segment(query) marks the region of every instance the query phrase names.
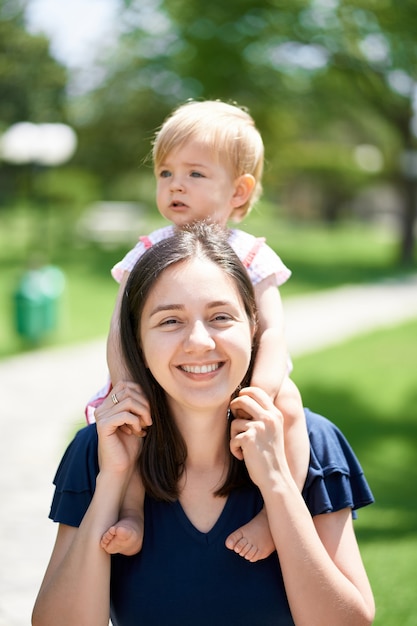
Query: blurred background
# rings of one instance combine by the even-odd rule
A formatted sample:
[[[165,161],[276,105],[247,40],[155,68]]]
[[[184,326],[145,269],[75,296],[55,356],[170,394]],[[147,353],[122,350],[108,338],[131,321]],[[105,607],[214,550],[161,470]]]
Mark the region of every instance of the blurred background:
[[[164,224],[155,209],[153,173],[149,156],[153,134],[173,108],[188,99],[221,99],[247,106],[264,138],[266,157],[263,198],[241,227],[257,235],[264,235],[294,274],[282,290],[283,300],[346,285],[405,280],[416,273],[417,141],[417,13],[414,1],[368,0],[239,0],[235,2],[179,0],[0,0],[0,360],[36,353],[50,347],[70,346],[106,336],[117,290],[109,270],[142,235]],[[294,378],[300,387],[306,404],[332,418],[344,431],[359,455],[377,499],[377,504],[361,514],[356,527],[379,607],[375,623],[386,626],[416,626],[417,510],[414,488],[417,477],[417,323],[417,319],[364,335],[326,350],[295,358]]]

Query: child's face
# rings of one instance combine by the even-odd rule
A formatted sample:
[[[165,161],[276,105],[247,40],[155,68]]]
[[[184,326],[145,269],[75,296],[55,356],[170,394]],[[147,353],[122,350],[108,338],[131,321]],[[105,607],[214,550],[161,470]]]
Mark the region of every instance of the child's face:
[[[165,218],[179,226],[209,218],[225,227],[234,209],[243,204],[240,194],[241,190],[238,181],[234,179],[232,172],[218,159],[209,148],[197,142],[189,142],[172,151],[158,167],[156,171],[157,184],[156,197],[158,209]]]

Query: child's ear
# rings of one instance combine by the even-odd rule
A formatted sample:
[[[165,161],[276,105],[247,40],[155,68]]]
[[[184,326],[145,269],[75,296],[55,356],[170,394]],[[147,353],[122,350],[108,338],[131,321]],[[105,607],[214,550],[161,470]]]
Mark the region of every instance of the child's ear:
[[[255,185],[255,178],[250,174],[243,174],[236,179],[234,184],[235,188],[234,193],[232,199],[232,204],[234,208],[242,207],[248,200],[253,192]]]

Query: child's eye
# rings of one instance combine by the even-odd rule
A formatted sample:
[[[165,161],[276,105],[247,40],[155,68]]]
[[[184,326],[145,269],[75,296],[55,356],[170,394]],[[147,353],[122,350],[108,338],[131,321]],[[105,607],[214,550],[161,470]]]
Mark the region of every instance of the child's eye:
[[[200,172],[196,171],[192,171],[190,174],[191,177],[199,178],[203,178],[205,176]]]
[[[163,178],[167,178],[171,176],[171,172],[168,170],[162,170],[159,174],[160,177]]]

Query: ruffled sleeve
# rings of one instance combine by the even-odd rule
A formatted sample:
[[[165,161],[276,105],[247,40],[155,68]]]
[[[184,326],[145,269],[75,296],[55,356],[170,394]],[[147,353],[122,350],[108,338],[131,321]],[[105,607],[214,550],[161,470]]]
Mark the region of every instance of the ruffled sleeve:
[[[303,496],[312,516],[340,510],[344,508],[351,508],[352,511],[372,503],[374,499],[358,459],[344,436],[338,428],[326,418],[305,409],[308,433],[309,433],[311,454],[309,470],[303,491]]]
[[[95,488],[97,475],[99,471],[98,462],[98,443],[96,425],[92,424],[79,431],[68,447],[61,461],[54,479],[55,491],[49,516],[53,521],[76,527],[79,526],[90,504]]]
[[[252,284],[256,285],[268,277],[273,277],[276,285],[278,287],[285,283],[291,275],[291,271],[285,265],[281,259],[265,242],[265,238],[257,238],[247,232],[236,229],[230,229],[228,239],[229,243],[245,267],[249,275]]]

